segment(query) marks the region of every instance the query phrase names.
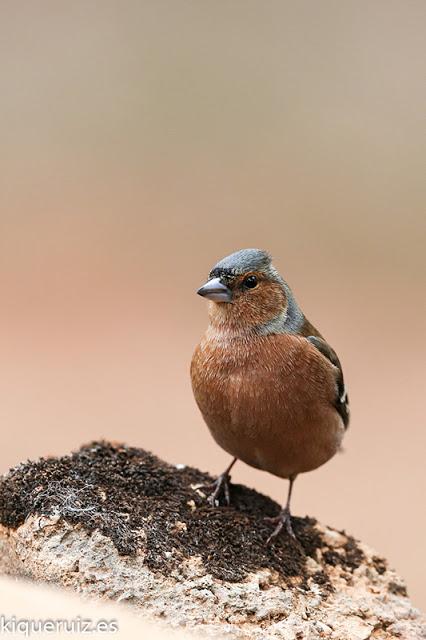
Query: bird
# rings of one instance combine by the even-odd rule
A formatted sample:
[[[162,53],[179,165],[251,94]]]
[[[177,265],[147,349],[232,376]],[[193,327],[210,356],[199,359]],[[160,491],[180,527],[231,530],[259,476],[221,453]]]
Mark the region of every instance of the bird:
[[[190,372],[194,398],[216,443],[232,457],[232,461],[210,486],[212,493],[207,497],[212,505],[219,506],[222,498],[230,505],[230,472],[237,460],[289,481],[287,498],[278,516],[266,519],[275,527],[266,542],[271,543],[282,530],[295,539],[291,516],[291,499],[294,482],[298,475],[314,470],[327,462],[339,451],[349,420],[349,403],[341,364],[335,351],[304,315],[289,286],[274,267],[269,253],[254,247],[237,251],[220,260],[210,271],[207,281],[196,292],[208,301],[209,324],[192,357]]]

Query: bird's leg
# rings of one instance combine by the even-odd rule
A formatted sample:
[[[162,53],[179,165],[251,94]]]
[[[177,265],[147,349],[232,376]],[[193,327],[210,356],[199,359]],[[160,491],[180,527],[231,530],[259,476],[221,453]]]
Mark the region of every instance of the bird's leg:
[[[287,532],[292,538],[296,538],[292,526],[291,521],[290,504],[292,492],[293,484],[296,476],[291,476],[289,479],[289,486],[287,500],[285,505],[279,514],[275,517],[266,517],[265,520],[266,521],[277,526],[276,527],[267,540],[266,544],[268,545],[272,540],[276,538],[283,528],[285,527]]]
[[[207,485],[202,485],[197,488],[203,488],[208,490],[212,490],[211,496],[210,494],[207,499],[209,503],[213,506],[219,506],[219,499],[222,493],[224,494],[226,504],[229,506],[230,504],[230,489],[229,485],[230,481],[230,472],[237,460],[235,457],[230,464],[223,473],[218,476],[216,480],[212,483]]]

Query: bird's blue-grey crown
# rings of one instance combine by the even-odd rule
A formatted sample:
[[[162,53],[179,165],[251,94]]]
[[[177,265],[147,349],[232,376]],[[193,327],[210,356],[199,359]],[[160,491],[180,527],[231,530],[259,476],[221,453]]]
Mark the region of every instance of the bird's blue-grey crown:
[[[260,271],[271,272],[272,276],[271,259],[270,254],[262,250],[253,248],[249,248],[235,252],[219,261],[210,272],[209,277],[219,277],[222,275],[238,275],[252,271]]]
[[[232,293],[227,284],[233,277],[253,271],[265,273],[268,277],[281,285],[286,295],[287,304],[285,308],[274,318],[264,325],[258,327],[258,333],[264,334],[281,333],[294,333],[298,331],[304,322],[304,316],[297,303],[289,286],[272,265],[272,259],[269,253],[260,249],[248,248],[236,252],[224,258],[217,263],[210,272],[208,282],[197,292],[201,295],[218,302],[232,302]]]

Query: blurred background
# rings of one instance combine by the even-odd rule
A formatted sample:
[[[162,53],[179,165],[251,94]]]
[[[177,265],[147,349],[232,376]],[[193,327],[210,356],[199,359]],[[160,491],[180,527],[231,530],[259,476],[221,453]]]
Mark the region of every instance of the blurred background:
[[[192,352],[207,324],[206,303],[194,294],[217,259],[239,248],[255,246],[271,251],[307,315],[333,344],[343,363],[352,407],[352,421],[343,453],[319,470],[299,478],[294,497],[294,514],[308,514],[350,532],[377,548],[406,579],[415,604],[425,606],[425,443],[424,395],[425,231],[425,40],[426,4],[421,0],[336,1],[200,2],[196,0],[21,2],[2,0],[0,33],[1,120],[0,189],[0,417],[3,431],[0,450],[0,471],[39,455],[64,453],[101,436],[149,449],[171,462],[183,462],[218,474],[229,459],[212,440],[193,401],[188,372]],[[282,500],[287,492],[286,482],[239,464],[232,477]]]

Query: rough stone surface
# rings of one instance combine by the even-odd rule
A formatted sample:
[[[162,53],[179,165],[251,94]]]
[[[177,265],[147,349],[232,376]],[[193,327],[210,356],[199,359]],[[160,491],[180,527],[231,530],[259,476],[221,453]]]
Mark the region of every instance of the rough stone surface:
[[[403,581],[371,549],[345,533],[324,526],[309,518],[295,518],[296,542],[283,535],[270,548],[264,545],[271,528],[261,518],[276,514],[279,508],[272,500],[242,486],[232,485],[232,507],[212,507],[207,504],[200,484],[212,481],[208,475],[183,465],[171,466],[142,450],[106,443],[94,443],[69,456],[18,465],[0,481],[0,572],[64,585],[87,595],[128,602],[134,609],[175,626],[185,626],[217,637],[297,640],[327,638],[338,640],[356,640],[401,638],[405,640],[426,638],[426,619],[410,604]]]

